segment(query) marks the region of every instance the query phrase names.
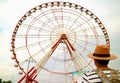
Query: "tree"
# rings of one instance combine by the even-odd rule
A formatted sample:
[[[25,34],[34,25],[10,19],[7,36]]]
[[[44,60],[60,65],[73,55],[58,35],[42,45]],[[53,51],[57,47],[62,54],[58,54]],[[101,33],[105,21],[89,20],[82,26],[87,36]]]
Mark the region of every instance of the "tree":
[[[2,79],[0,79],[0,83],[2,83]]]
[[[12,81],[10,80],[6,81],[2,81],[1,77],[0,79],[0,83],[12,83]]]

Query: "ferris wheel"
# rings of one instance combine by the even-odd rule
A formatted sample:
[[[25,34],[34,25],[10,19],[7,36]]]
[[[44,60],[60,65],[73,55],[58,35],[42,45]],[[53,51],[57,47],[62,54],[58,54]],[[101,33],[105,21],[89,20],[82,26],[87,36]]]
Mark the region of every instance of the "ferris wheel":
[[[22,74],[22,78],[17,82],[20,83],[24,83],[22,82],[31,83],[70,83],[72,79],[72,73],[84,70],[88,70],[92,69],[91,63],[92,61],[91,59],[87,58],[87,54],[93,52],[94,49],[96,45],[101,44],[105,44],[109,46],[110,46],[110,43],[108,35],[106,30],[104,26],[97,16],[95,16],[92,12],[85,8],[79,5],[73,3],[67,2],[63,2],[59,1],[57,2],[50,2],[39,5],[33,8],[23,15],[22,17],[17,24],[13,32],[12,37],[11,48],[12,46],[11,52],[12,50],[13,55],[12,59],[16,61],[15,67],[19,67],[21,71],[19,74]]]

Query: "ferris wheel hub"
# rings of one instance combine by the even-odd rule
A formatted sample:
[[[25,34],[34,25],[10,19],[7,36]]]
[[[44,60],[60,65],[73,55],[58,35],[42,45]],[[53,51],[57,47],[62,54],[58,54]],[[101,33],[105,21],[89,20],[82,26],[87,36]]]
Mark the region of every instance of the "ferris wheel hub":
[[[61,39],[66,39],[67,38],[66,34],[62,34],[61,37]]]

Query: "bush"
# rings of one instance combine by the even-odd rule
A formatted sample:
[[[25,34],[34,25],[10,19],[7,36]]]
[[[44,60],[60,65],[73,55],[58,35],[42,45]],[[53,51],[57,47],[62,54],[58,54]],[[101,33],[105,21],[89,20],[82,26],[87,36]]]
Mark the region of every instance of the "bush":
[[[0,79],[0,83],[12,83],[12,81],[10,80],[6,81],[2,81],[2,79]]]

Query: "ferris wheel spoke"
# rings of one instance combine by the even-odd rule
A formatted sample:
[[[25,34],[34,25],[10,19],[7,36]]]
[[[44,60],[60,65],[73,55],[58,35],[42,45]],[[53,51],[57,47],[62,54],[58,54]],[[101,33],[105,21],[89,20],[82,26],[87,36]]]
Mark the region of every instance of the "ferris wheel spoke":
[[[46,15],[44,11],[43,14],[45,14],[44,18],[48,20],[45,21],[46,24],[50,24],[49,23],[53,26],[48,25],[50,26],[47,26],[52,28],[53,27],[58,27],[53,21],[52,19],[55,19],[48,16],[47,17],[47,13]],[[41,11],[42,11],[42,10],[41,9]],[[53,13],[53,12],[52,11],[52,13]]]
[[[51,70],[55,70],[55,66],[56,66],[58,60],[56,59],[60,59],[57,57],[60,55],[56,54],[58,56],[55,56],[54,62],[52,67]],[[52,55],[51,58],[52,60]],[[51,73],[52,73],[52,72],[51,71]]]
[[[47,23],[43,21],[38,18],[35,17],[31,15],[29,17],[34,20],[36,20],[34,21],[38,23],[42,26],[40,26],[42,29],[42,30],[49,31],[50,28],[51,28],[53,27],[47,24]],[[46,28],[42,28],[42,27],[46,26]],[[48,27],[49,29],[47,29]]]
[[[38,75],[41,70],[46,63],[50,57],[53,51],[54,50],[50,50],[38,63],[36,66],[37,71],[38,70],[36,74]]]
[[[19,62],[19,63],[21,66],[29,63],[26,63],[30,61],[28,60],[31,60],[30,62],[34,63],[32,62],[34,61],[30,59],[32,58],[30,56]]]
[[[58,16],[59,14],[56,15],[56,12],[60,12],[59,9],[52,9],[51,7],[52,12],[56,22],[56,25],[60,25],[59,20],[60,18],[61,20],[61,16]]]
[[[82,48],[86,50],[87,53],[88,52],[89,54],[90,50],[84,48],[86,47],[83,45],[91,46],[89,47],[97,45],[94,43],[88,42],[90,43],[87,42],[86,44],[86,41],[82,40],[78,40],[80,41],[77,41],[75,45],[78,47],[75,47],[81,49]],[[72,40],[71,39],[71,41],[72,41]]]
[[[79,61],[77,58],[77,60],[81,66],[81,71],[83,67],[84,69],[85,65],[88,69],[90,69],[91,71],[92,67],[90,64],[88,66],[88,61],[84,56],[83,58],[82,54],[78,53],[80,52],[75,51],[76,56],[80,58]],[[86,49],[85,48],[85,50],[86,50]]]
[[[68,18],[66,24],[70,24],[71,13],[68,13]]]
[[[73,62],[72,61],[67,63],[66,63],[68,67],[66,67],[66,72],[68,72],[72,66]]]
[[[26,58],[20,62],[18,63],[22,65],[26,64],[26,61],[27,63],[30,59],[31,60],[32,63],[34,61],[32,60],[31,59],[35,57],[38,55],[40,55],[41,51],[42,53],[43,51],[44,50],[51,46],[50,44],[44,47],[44,48],[37,51],[37,52]],[[36,61],[35,61],[36,63],[38,62]],[[31,57],[32,57],[32,58],[31,58]]]
[[[47,45],[43,47],[39,50],[30,56],[34,57],[33,58],[41,54],[41,52],[42,52],[51,47],[51,44],[47,44]],[[35,62],[37,62],[36,60]],[[44,52],[44,54],[45,54],[45,53]]]
[[[73,22],[70,26],[69,28],[70,30],[75,23],[76,25],[77,20],[80,18],[81,14],[75,18]]]
[[[60,31],[64,31],[60,28],[56,28],[56,29],[51,30],[52,32],[50,33],[54,35],[52,36],[57,35],[59,34],[63,32]]]
[[[89,23],[89,22],[91,19],[92,18],[88,19],[87,19],[83,22],[78,25],[78,27],[84,26],[85,24],[89,25],[91,28],[91,25]],[[83,27],[87,29],[89,28],[87,27]]]
[[[93,26],[88,28],[87,26],[86,28],[84,27],[81,31],[81,29],[75,32],[78,32],[76,33],[87,32],[92,31],[96,29],[99,29],[101,27],[97,26]],[[78,27],[80,26],[76,27],[76,28],[80,28]]]
[[[76,45],[82,44],[86,44],[87,42],[87,45],[97,45],[95,43],[88,41],[80,39],[75,41],[73,38],[69,38],[69,40],[76,43]],[[74,43],[73,42],[73,44],[74,44]]]
[[[38,27],[28,24],[22,23],[21,26],[29,29],[29,28],[33,30],[39,31],[43,28],[40,27]]]
[[[65,45],[66,44],[68,50],[68,54],[69,53],[71,58],[76,57],[74,56],[72,51],[76,51],[75,50],[74,48],[66,37],[65,35],[62,36],[66,38],[66,40],[64,40]],[[70,59],[72,60],[76,70],[78,70],[80,67],[81,66],[77,64],[79,63],[74,59]],[[69,70],[69,68],[66,69]],[[66,67],[66,66],[65,65],[65,67]],[[65,71],[66,71],[66,70],[65,69]]]
[[[60,9],[61,13],[61,25],[63,28],[64,29],[64,22],[63,19],[64,21],[63,17],[64,19],[63,14],[63,9],[62,4]],[[64,31],[65,30],[63,30],[63,31]]]
[[[47,39],[41,38],[41,40],[39,40],[39,44],[41,43],[44,44],[42,43],[47,43],[51,40]]]
[[[83,48],[82,52],[90,53],[91,52],[90,49],[87,49],[85,46],[87,46],[87,47],[95,46],[96,44],[88,44],[89,43],[85,44],[82,42],[81,44],[77,44],[78,45],[78,48]],[[84,46],[84,45],[86,45]],[[82,44],[83,43],[83,44]],[[84,45],[83,44],[84,44]]]
[[[37,34],[27,34],[29,35],[23,34],[20,34],[16,35],[16,38],[27,38],[25,37],[30,38],[38,38],[40,36]]]
[[[88,41],[82,40],[79,41],[75,44],[79,45],[83,45],[94,46],[96,45],[96,43]]]
[[[23,46],[15,48],[15,51],[20,51],[26,49],[26,46]]]
[[[94,43],[88,41],[92,40],[100,39],[104,39],[104,36],[102,35],[76,35],[80,37],[78,39],[77,37],[77,42],[78,40],[84,42],[84,43],[88,42],[87,43],[95,45],[94,44]],[[70,40],[74,42],[75,40],[74,41],[74,36],[72,36],[68,38],[70,39]],[[83,39],[83,40],[82,41],[82,39]],[[80,43],[80,42],[79,41],[79,43]],[[86,41],[86,40],[87,40],[87,41]]]
[[[79,36],[80,40],[82,38],[91,39],[95,39],[97,37],[101,39],[105,38],[104,37],[103,35],[76,35]]]
[[[17,47],[15,50],[16,51],[24,50],[24,49],[32,47],[39,45],[40,42],[36,42],[36,43],[29,44],[26,46]]]
[[[85,18],[85,19],[81,18],[82,13],[76,19],[75,18],[72,25],[70,25],[70,30],[72,28],[73,25],[78,24],[76,28],[73,28],[73,29],[79,28],[79,27],[84,26],[85,24],[87,24],[91,26],[90,24],[91,24],[91,22],[89,22],[91,20],[91,18],[88,19],[88,18]],[[80,18],[84,20],[84,22],[81,23],[81,22],[78,21]],[[85,27],[84,29],[87,29],[88,27]],[[79,24],[78,23],[79,23]],[[90,23],[90,24],[89,23]]]

